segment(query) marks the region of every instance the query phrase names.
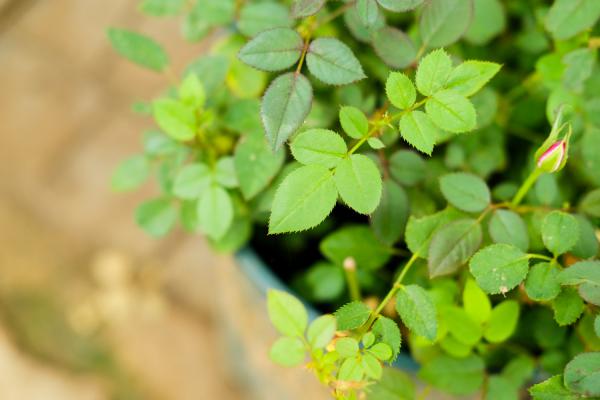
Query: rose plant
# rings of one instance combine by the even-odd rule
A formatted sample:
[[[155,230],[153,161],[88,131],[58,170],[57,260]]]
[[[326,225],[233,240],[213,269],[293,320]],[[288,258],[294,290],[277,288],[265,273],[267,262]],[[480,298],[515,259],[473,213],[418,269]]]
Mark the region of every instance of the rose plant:
[[[143,0],[139,8],[148,15],[180,17],[184,37],[190,41],[207,40],[211,48],[180,73],[171,72],[166,51],[154,39],[125,29],[109,28],[108,36],[117,53],[140,65],[165,74],[170,81],[164,93],[150,102],[135,103],[134,110],[152,117],[158,128],[144,133],[143,152],[122,162],[111,179],[114,190],[135,189],[154,173],[161,195],[138,206],[135,220],[152,236],[166,235],[178,221],[187,231],[203,233],[218,251],[234,251],[251,243],[258,253],[275,260],[274,266],[296,292],[328,314],[309,322],[304,304],[288,293],[272,290],[267,298],[269,317],[282,337],[273,344],[270,358],[283,366],[307,365],[338,399],[423,399],[429,386],[457,396],[480,392],[485,399],[517,399],[526,392],[535,399],[577,399],[600,397],[600,273],[599,248],[600,202],[600,68],[597,64],[599,4],[598,0],[357,0],[353,1]],[[421,365],[417,375],[428,386],[420,395],[405,372],[385,366],[393,363],[404,348]]]

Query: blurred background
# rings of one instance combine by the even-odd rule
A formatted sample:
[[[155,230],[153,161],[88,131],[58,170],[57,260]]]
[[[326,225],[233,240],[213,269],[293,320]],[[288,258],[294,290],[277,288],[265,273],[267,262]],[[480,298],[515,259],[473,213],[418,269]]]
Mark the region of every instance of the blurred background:
[[[141,69],[117,56],[108,46],[105,31],[108,26],[125,27],[148,34],[166,46],[176,72],[201,53],[206,44],[191,45],[180,39],[178,21],[143,18],[136,10],[136,0],[0,0],[0,400],[192,399],[294,399],[288,388],[298,386],[298,398],[317,398],[319,391],[306,371],[283,371],[267,361],[267,349],[274,335],[267,322],[263,300],[238,274],[230,257],[213,254],[201,237],[179,232],[157,242],[136,227],[132,216],[135,205],[153,191],[152,187],[127,195],[110,193],[108,182],[116,163],[139,149],[141,133],[150,121],[129,111],[132,101],[152,98],[166,86],[166,77]]]

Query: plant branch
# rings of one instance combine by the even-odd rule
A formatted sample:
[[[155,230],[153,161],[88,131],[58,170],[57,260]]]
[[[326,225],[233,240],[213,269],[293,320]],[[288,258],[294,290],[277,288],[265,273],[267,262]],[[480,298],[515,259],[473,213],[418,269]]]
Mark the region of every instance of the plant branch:
[[[511,205],[514,209],[514,207],[518,206],[525,196],[528,193],[532,186],[537,180],[542,173],[540,169],[536,167],[530,174],[527,178],[523,183],[511,201]]]
[[[419,248],[416,252],[412,254],[411,258],[409,259],[390,290],[378,306],[371,314],[368,320],[363,326],[360,331],[361,335],[365,332],[367,332],[388,303],[395,295],[402,286],[401,284],[404,278],[412,266],[416,261],[418,259],[421,248]]]

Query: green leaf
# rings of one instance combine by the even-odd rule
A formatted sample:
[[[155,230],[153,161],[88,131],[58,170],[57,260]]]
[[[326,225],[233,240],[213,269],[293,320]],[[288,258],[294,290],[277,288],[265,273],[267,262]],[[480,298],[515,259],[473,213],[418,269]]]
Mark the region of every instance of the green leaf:
[[[223,237],[227,232],[233,221],[233,206],[231,198],[225,189],[215,184],[208,187],[202,195],[198,203],[197,214],[198,214],[200,230],[211,238],[217,240]]]
[[[397,181],[404,186],[412,186],[420,182],[425,178],[426,172],[426,163],[416,152],[407,150],[400,150],[389,156],[389,167],[391,176]]]
[[[246,44],[240,51],[238,57],[245,63],[256,68],[266,71],[277,71],[289,68],[298,61],[302,52],[303,45],[303,41],[300,35],[294,30],[287,28],[275,28],[260,33]]]
[[[384,243],[391,246],[401,238],[404,231],[409,214],[409,202],[408,197],[403,188],[391,180],[388,179],[383,182],[383,187],[381,200],[378,206],[371,216],[370,223],[375,235]]]
[[[484,248],[476,253],[470,260],[470,270],[480,287],[486,292],[490,294],[505,293],[514,288],[525,279],[528,271],[528,258],[526,254],[519,249],[513,246],[505,244],[494,244]]]
[[[400,72],[391,72],[388,76],[385,87],[387,96],[391,103],[396,107],[400,109],[406,109],[412,106],[416,100],[416,90],[411,80],[404,74]]]
[[[214,172],[215,176],[215,181],[224,187],[229,188],[235,188],[239,186],[239,182],[238,181],[234,164],[234,159],[230,156],[222,157],[217,161]]]
[[[362,214],[370,214],[376,209],[380,202],[382,190],[382,182],[381,175],[374,162],[366,156],[358,154],[353,154],[343,160],[336,168],[334,177],[336,186],[342,200],[352,209]]]
[[[393,27],[386,26],[373,32],[371,36],[373,48],[378,56],[390,67],[397,69],[404,69],[413,63],[417,55],[417,51],[413,42],[405,33]]]
[[[579,225],[579,239],[576,245],[571,250],[572,254],[579,258],[585,259],[593,257],[598,254],[600,244],[596,236],[594,227],[588,219],[581,215],[575,215],[575,217],[578,221]]]
[[[141,155],[137,155],[129,158],[120,163],[116,170],[114,172],[111,178],[111,188],[116,191],[126,191],[134,189],[140,186],[147,178],[150,172],[150,164],[145,156]]]
[[[187,105],[192,107],[196,109],[203,107],[205,103],[206,99],[206,93],[202,84],[197,75],[192,73],[188,73],[178,89],[178,94],[181,101]]]
[[[465,310],[456,306],[447,306],[442,309],[441,315],[447,326],[448,330],[457,341],[469,346],[473,346],[480,342],[482,335],[482,329],[481,325],[477,320],[472,318]]]
[[[560,270],[553,264],[544,262],[536,264],[529,271],[525,284],[525,289],[527,294],[532,300],[539,301],[548,301],[553,299],[560,293],[561,287],[558,278]]]
[[[574,359],[569,362],[565,368],[564,373],[564,383],[567,388],[586,397],[595,397],[600,396],[600,352],[591,352],[577,355]]]
[[[510,383],[505,377],[494,375],[489,377],[486,390],[485,396],[485,400],[519,400],[519,388],[512,385]]]
[[[242,201],[238,198],[234,198],[234,218],[227,232],[220,238],[216,240],[209,238],[211,246],[218,252],[231,254],[237,251],[248,242],[252,234],[253,226],[249,215],[245,214],[246,210],[240,210],[241,206],[238,204]],[[196,228],[194,225],[194,231]]]
[[[342,85],[351,83],[366,78],[360,63],[349,47],[337,39],[333,38],[317,38],[311,42],[306,57],[306,61],[309,71],[317,78],[325,83],[335,85]]]
[[[175,15],[179,14],[182,10],[185,4],[185,0],[144,0],[139,4],[140,11],[148,15],[155,16],[162,16]]]
[[[468,41],[477,45],[485,45],[492,39],[500,34],[505,30],[506,24],[506,13],[502,1],[498,0],[474,0],[474,13],[473,20],[465,36]]]
[[[476,112],[472,103],[464,96],[452,90],[443,90],[436,93],[425,103],[425,107],[427,114],[431,119],[439,128],[452,133],[459,133],[471,131],[476,127]]]
[[[442,47],[453,43],[459,39],[467,30],[471,22],[473,11],[473,0],[430,0],[424,4],[419,23],[420,32],[424,43],[429,47]]]
[[[110,41],[113,47],[120,55],[133,62],[141,66],[157,71],[162,71],[168,65],[169,61],[168,57],[163,48],[151,38],[128,30],[113,28],[109,28],[107,32]]]
[[[153,115],[158,125],[167,135],[176,140],[181,141],[191,140],[196,135],[196,119],[193,107],[188,106],[172,99],[157,99],[153,104]]]
[[[583,283],[578,287],[579,295],[587,302],[595,305],[600,306],[600,286],[595,284],[587,283]]]
[[[183,167],[178,173],[174,181],[173,192],[175,196],[184,199],[197,199],[208,188],[212,181],[212,175],[208,166],[202,163],[193,163]]]
[[[308,323],[308,315],[304,306],[298,299],[288,293],[270,288],[267,293],[267,304],[269,317],[271,322],[278,331],[283,335],[292,337],[297,336],[303,336]]]
[[[452,221],[462,217],[461,213],[453,209],[447,209],[437,213],[420,218],[410,217],[406,229],[406,242],[410,252],[417,253],[423,258],[427,258],[429,244],[434,234],[438,229]]]
[[[364,371],[360,362],[357,358],[347,358],[341,365],[339,369],[337,379],[341,381],[352,382],[359,382],[363,379]]]
[[[325,262],[318,262],[311,266],[304,276],[303,282],[305,282],[308,287],[310,299],[316,302],[324,302],[334,300],[340,296],[344,290],[346,285],[343,271],[341,266],[335,265]]]
[[[344,305],[334,313],[338,323],[338,330],[343,331],[355,329],[363,325],[369,317],[371,312],[370,308],[360,301],[354,301]]]
[[[370,28],[374,26],[379,18],[379,8],[376,0],[356,0],[355,6],[358,15],[361,22],[366,28]]]
[[[335,205],[338,195],[331,170],[319,165],[311,165],[298,168],[287,176],[276,191],[273,201],[269,225],[269,234],[306,230],[320,224],[329,214]]]
[[[388,261],[391,255],[391,250],[379,242],[373,232],[369,227],[362,225],[350,225],[337,230],[325,237],[320,244],[320,250],[325,256],[337,265],[342,266],[344,261],[348,257],[353,257],[359,269],[374,270],[380,268]]]
[[[487,185],[482,179],[475,175],[468,173],[459,172],[444,175],[440,179],[440,189],[446,200],[455,207],[464,211],[474,213],[483,211],[489,206],[491,199],[491,194]]]
[[[357,340],[353,338],[349,337],[343,337],[335,340],[335,349],[341,358],[346,358],[353,357],[357,355],[359,350],[359,344]]]
[[[509,210],[497,209],[493,214],[489,221],[489,233],[492,239],[496,243],[501,243],[513,245],[523,251],[527,251],[529,247],[529,237],[526,224],[518,214]]]
[[[407,142],[418,150],[426,154],[431,155],[438,135],[439,130],[433,123],[430,117],[422,111],[411,111],[401,117],[399,125],[400,133],[401,135]]]
[[[223,117],[223,122],[227,128],[241,135],[246,135],[256,137],[261,137],[264,141],[264,132],[260,117],[260,100],[256,99],[241,99],[235,100],[228,104],[227,111]]]
[[[385,26],[386,24],[385,18],[383,13],[378,13],[378,19],[375,24],[375,25],[369,28],[365,27],[361,21],[356,8],[349,5],[343,14],[344,22],[347,27],[354,38],[361,42],[366,43],[370,42],[371,38],[371,33]]]
[[[383,369],[382,377],[379,381],[367,386],[368,398],[370,400],[415,400],[415,385],[411,378],[404,372],[396,368],[389,367]]]
[[[452,70],[448,79],[445,87],[467,97],[474,95],[499,72],[501,65],[492,62],[469,60],[462,63]]]
[[[302,75],[291,72],[282,75],[275,79],[268,88],[265,93],[261,105],[261,116],[267,138],[273,149],[277,151],[283,144],[303,123],[311,108],[313,93],[311,83]]]
[[[558,296],[555,297],[552,302],[552,306],[554,313],[554,318],[560,326],[570,325],[579,319],[585,308],[585,304],[575,289],[570,287],[565,287]]]
[[[593,217],[600,218],[600,189],[596,189],[587,193],[583,198],[579,205],[579,209],[584,213]]]
[[[600,287],[600,261],[580,261],[561,271],[557,278],[558,282],[563,285],[585,285],[597,287]]]
[[[220,89],[225,80],[229,65],[229,60],[226,56],[219,54],[205,54],[192,62],[186,69],[185,74],[194,74],[200,78],[201,78],[204,88],[209,95]]]
[[[378,343],[368,349],[368,352],[374,356],[378,359],[382,361],[389,361],[392,356],[392,349],[387,344],[383,343]]]
[[[447,81],[452,71],[452,61],[444,49],[438,49],[433,51],[423,58],[420,62],[417,70],[415,79],[417,88],[419,92],[426,96],[430,96],[437,92],[446,86]]]
[[[510,337],[514,333],[519,319],[520,310],[519,303],[513,300],[505,300],[493,308],[490,315],[490,318],[484,329],[483,335],[488,342],[493,343],[499,343],[504,341]]]
[[[553,34],[555,38],[563,40],[571,37],[593,26],[600,16],[600,4],[594,0],[555,0],[546,17],[546,21],[545,25],[547,30]]]
[[[306,353],[303,342],[299,338],[293,337],[280,337],[272,346],[269,355],[272,361],[284,367],[293,367],[303,363],[306,355]]]
[[[293,22],[289,14],[287,5],[280,4],[276,2],[247,3],[242,7],[239,13],[239,18],[237,23],[237,27],[241,33],[249,37],[253,37],[264,31],[275,28],[288,28],[293,26]]]
[[[593,73],[596,61],[597,55],[595,50],[590,48],[581,48],[570,52],[565,55],[562,60],[566,67],[564,74],[562,78],[564,84],[567,88],[577,92],[583,91],[585,82]]]
[[[417,285],[402,286],[398,292],[396,304],[396,309],[403,322],[411,331],[417,335],[422,336],[432,341],[437,337],[437,329],[436,308],[430,296],[424,289]]]
[[[558,375],[532,386],[528,390],[534,400],[576,400],[580,397],[572,393],[566,388],[564,387],[562,375]]]
[[[501,376],[506,379],[509,384],[518,388],[530,381],[536,371],[537,366],[535,361],[530,355],[520,355],[512,358],[502,369]]]
[[[424,2],[424,0],[377,0],[380,5],[384,8],[390,11],[395,12],[402,12],[409,11],[416,8]]]
[[[369,122],[364,113],[356,107],[348,106],[344,106],[340,108],[339,116],[340,124],[347,135],[355,139],[360,139],[367,135]]]
[[[368,144],[372,149],[377,150],[382,149],[386,146],[385,145],[379,138],[374,137],[370,137],[367,141]]]
[[[307,340],[313,348],[324,348],[329,344],[334,337],[337,325],[335,317],[332,315],[323,315],[313,321],[308,328],[307,335]]]
[[[328,168],[332,168],[338,165],[346,155],[347,147],[342,137],[338,134],[330,130],[324,129],[311,129],[298,134],[293,140],[290,147],[295,159],[301,163],[307,165],[317,164]]]
[[[380,316],[373,325],[372,331],[378,342],[384,343],[388,345],[392,351],[390,362],[393,362],[396,358],[400,351],[401,343],[402,340],[400,331],[397,324],[393,320],[386,317]]]
[[[429,245],[428,266],[429,274],[430,278],[451,274],[457,271],[459,267],[466,263],[471,256],[479,249],[482,241],[482,232],[480,223],[472,219],[460,219],[440,228],[433,236]]]
[[[295,18],[304,18],[316,14],[325,4],[326,0],[295,0],[292,6],[292,16]]]
[[[473,346],[469,345],[457,340],[454,335],[445,335],[438,342],[441,349],[448,354],[454,357],[461,358],[465,357],[472,353]],[[480,332],[482,330],[478,327]]]
[[[234,158],[234,163],[241,191],[245,199],[249,200],[255,196],[265,188],[272,180],[284,163],[285,153],[283,150],[272,152],[267,143],[262,133],[256,134],[248,134],[240,139],[235,149]]]
[[[600,338],[600,315],[596,315],[595,319],[594,320],[594,331],[596,335],[596,336]]]
[[[462,296],[463,306],[467,314],[474,320],[480,323],[484,323],[489,320],[491,312],[491,303],[487,295],[477,285],[473,279],[467,279]]]
[[[137,224],[145,230],[149,234],[155,237],[158,237],[166,235],[174,225],[177,220],[177,211],[168,198],[158,198],[150,200],[144,202],[138,206],[135,212],[135,217]]]
[[[577,220],[570,214],[556,210],[548,214],[544,219],[542,225],[542,238],[545,246],[555,255],[559,255],[564,253],[573,248],[578,241],[579,237],[579,225]]]
[[[362,358],[361,363],[362,368],[367,376],[378,381],[381,377],[382,373],[382,366],[380,362],[377,358],[369,353],[365,353]],[[387,348],[387,345],[380,343],[377,345],[386,346]],[[391,356],[391,351],[389,353]]]
[[[375,335],[371,332],[366,332],[362,337],[361,342],[364,349],[371,347],[374,344],[375,340]]]
[[[473,393],[482,386],[484,379],[484,373],[485,365],[483,361],[479,356],[473,355],[463,358],[458,359],[444,355],[440,355],[432,359],[421,367],[418,376],[426,382],[437,388],[454,395],[467,395]]]

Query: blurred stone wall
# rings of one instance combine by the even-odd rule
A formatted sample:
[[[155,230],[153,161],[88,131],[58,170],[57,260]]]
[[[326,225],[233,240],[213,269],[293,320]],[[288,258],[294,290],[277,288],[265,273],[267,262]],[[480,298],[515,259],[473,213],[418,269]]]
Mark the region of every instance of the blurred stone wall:
[[[134,194],[112,194],[107,185],[114,165],[139,149],[142,130],[150,126],[148,120],[129,111],[132,101],[152,98],[167,85],[164,77],[121,60],[107,45],[105,30],[108,26],[127,27],[153,36],[169,50],[175,72],[204,51],[206,43],[190,44],[180,39],[177,20],[152,20],[136,14],[136,1],[108,0],[0,0],[0,398],[4,400],[135,399],[317,399],[322,393],[305,370],[285,371],[271,365],[265,354],[275,334],[266,321],[264,301],[240,275],[230,257],[213,254],[202,239],[178,232],[160,241],[149,238],[135,226],[132,218],[135,205],[155,191],[151,184]]]

